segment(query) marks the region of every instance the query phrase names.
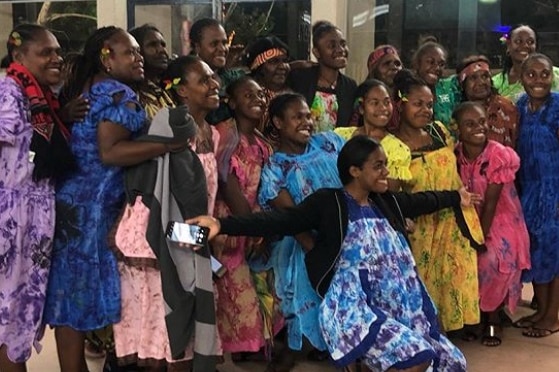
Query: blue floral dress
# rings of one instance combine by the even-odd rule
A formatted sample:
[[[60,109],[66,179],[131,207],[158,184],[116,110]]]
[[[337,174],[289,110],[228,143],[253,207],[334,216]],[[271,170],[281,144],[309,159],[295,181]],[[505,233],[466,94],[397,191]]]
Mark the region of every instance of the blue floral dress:
[[[466,371],[466,362],[464,356],[450,341],[440,334],[435,307],[418,275],[410,248],[403,236],[395,231],[386,219],[373,206],[360,206],[349,194],[345,193],[349,216],[347,233],[341,248],[341,254],[336,266],[336,272],[320,308],[320,326],[329,351],[337,367],[345,367],[359,358],[374,371],[385,371],[390,368],[405,369],[432,360],[431,371]]]
[[[521,161],[519,176],[521,187],[521,203],[530,238],[531,269],[523,272],[523,281],[541,284],[548,283],[559,276],[559,209],[559,152],[559,93],[551,93],[547,102],[536,111],[532,113],[528,107],[528,99],[527,95],[522,96],[516,104],[520,114],[520,129],[517,144],[517,151]]]
[[[269,159],[262,171],[259,195],[259,204],[264,208],[271,208],[270,201],[274,200],[283,189],[288,191],[297,205],[309,195],[321,188],[331,187],[336,188],[341,187],[336,164],[338,154],[344,144],[344,140],[333,132],[324,132],[312,136],[307,146],[305,153],[298,155],[276,152]],[[269,265],[274,269],[277,296],[281,299],[280,307],[288,326],[288,344],[291,349],[300,350],[302,346],[302,337],[306,336],[313,346],[321,351],[327,349],[318,326],[318,309],[321,299],[312,287],[309,280],[304,261],[305,253],[294,237],[286,236],[273,244]]]
[[[97,138],[97,128],[100,122],[107,120],[122,126],[132,133],[137,133],[145,124],[145,114],[137,102],[136,94],[128,87],[114,80],[105,80],[92,86],[86,96],[89,100],[91,108],[83,123],[75,123],[72,128],[71,146],[79,168],[56,186],[56,226],[51,269],[48,286],[44,318],[44,323],[55,326],[67,326],[80,331],[95,330],[119,321],[120,317],[120,280],[115,256],[108,246],[108,235],[124,203],[124,188],[122,167],[104,165],[99,158]],[[128,107],[132,103],[136,108]]]

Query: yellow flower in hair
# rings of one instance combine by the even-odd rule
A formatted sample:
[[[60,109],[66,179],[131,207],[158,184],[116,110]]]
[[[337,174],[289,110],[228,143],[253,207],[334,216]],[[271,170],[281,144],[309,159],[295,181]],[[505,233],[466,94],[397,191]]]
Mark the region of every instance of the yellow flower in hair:
[[[406,96],[402,94],[402,93],[399,89],[398,91],[398,96],[401,100],[403,102],[408,102],[408,100]]]
[[[103,47],[101,50],[101,54],[104,58],[105,57],[109,56],[111,52],[110,48],[106,47]]]
[[[11,33],[9,38],[9,42],[17,47],[21,46],[22,44],[22,40],[21,35],[17,32],[15,31]]]
[[[175,87],[181,82],[181,78],[180,77],[172,80],[164,80],[163,83],[165,83],[165,87],[164,88],[165,90],[169,90],[173,87]]]

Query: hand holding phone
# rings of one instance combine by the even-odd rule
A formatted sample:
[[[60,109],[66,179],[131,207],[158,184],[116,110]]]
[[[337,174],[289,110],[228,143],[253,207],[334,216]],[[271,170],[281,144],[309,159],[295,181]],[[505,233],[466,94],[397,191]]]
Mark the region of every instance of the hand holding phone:
[[[190,225],[185,223],[173,221],[169,221],[167,228],[166,235],[167,239],[174,242],[182,243],[197,246],[203,246],[207,244],[209,232],[209,229],[205,227],[194,225]]]

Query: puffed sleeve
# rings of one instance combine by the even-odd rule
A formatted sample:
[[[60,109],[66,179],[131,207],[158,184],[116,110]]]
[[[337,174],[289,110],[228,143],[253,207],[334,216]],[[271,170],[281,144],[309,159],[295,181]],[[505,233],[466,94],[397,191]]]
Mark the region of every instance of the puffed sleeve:
[[[137,132],[141,130],[146,123],[146,115],[138,101],[136,94],[127,86],[114,80],[106,80],[93,86],[91,90],[90,97],[91,104],[90,115],[95,123],[99,123],[103,121],[108,121],[122,126],[131,132]]]
[[[23,96],[21,91],[11,79],[5,78],[0,84],[0,143],[11,145],[15,145],[16,137],[22,132],[25,121],[23,102]]]
[[[513,149],[509,147],[501,145],[493,142],[494,146],[489,156],[489,162],[486,175],[489,183],[498,184],[503,184],[513,182],[515,179],[516,173],[520,166],[520,161],[519,157]]]
[[[286,180],[283,174],[282,168],[280,163],[276,161],[275,157],[273,154],[272,156],[263,168],[261,175],[258,199],[258,203],[265,209],[270,209],[271,207],[269,203],[277,197],[282,189],[287,189]]]
[[[410,170],[411,160],[411,152],[408,146],[407,146],[401,141],[393,135],[389,134],[382,139],[381,144],[387,157],[387,167],[389,171],[389,178],[404,181],[409,181],[413,178]]]
[[[344,139],[346,141],[348,141],[353,135],[357,128],[355,127],[339,127],[334,129],[334,132]]]

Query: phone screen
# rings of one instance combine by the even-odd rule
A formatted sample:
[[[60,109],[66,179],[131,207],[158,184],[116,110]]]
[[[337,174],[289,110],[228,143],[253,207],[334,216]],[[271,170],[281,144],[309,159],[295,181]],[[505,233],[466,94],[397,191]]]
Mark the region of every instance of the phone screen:
[[[202,246],[206,244],[208,236],[209,230],[208,228],[195,225],[191,225],[179,222],[170,221],[168,225],[167,231],[166,235],[169,240],[176,242],[194,245]]]

